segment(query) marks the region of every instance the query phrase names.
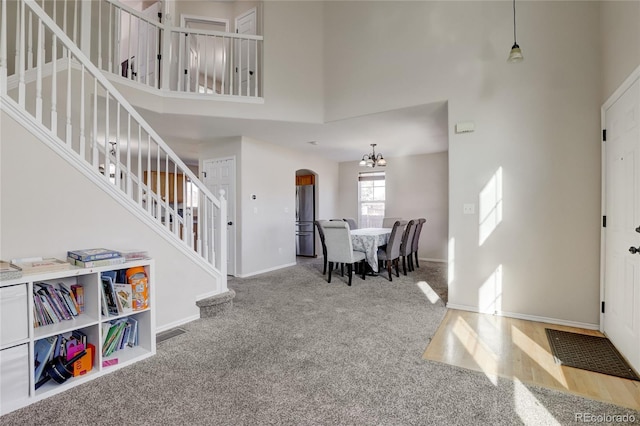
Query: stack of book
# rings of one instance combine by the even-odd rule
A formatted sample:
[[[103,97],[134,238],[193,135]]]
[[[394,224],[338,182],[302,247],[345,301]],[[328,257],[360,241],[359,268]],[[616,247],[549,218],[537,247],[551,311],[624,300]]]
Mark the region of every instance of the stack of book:
[[[93,248],[95,249],[72,250],[67,252],[67,261],[79,267],[90,268],[95,267],[116,265],[124,263],[126,260],[119,251],[102,248]]]
[[[133,288],[131,284],[115,282],[116,276],[115,271],[106,271],[101,274],[102,315],[107,316],[117,316],[129,313],[133,311]]]
[[[82,286],[78,285],[73,285],[74,289],[69,288],[66,284],[60,282],[56,285],[44,282],[36,282],[34,285],[34,291],[33,295],[34,301],[34,327],[38,327],[56,323],[66,320],[70,320],[79,315],[84,311],[84,304],[82,296],[82,305],[77,301],[77,294],[82,294]]]
[[[132,317],[128,317],[104,323],[102,331],[103,339],[102,354],[105,358],[117,351],[129,347],[133,347],[138,345],[138,323],[136,319]]]

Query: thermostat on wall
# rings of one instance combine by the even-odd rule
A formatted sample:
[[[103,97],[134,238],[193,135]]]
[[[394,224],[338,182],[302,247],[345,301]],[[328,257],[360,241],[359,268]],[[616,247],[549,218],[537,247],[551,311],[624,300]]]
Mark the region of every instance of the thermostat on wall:
[[[461,122],[456,124],[455,129],[456,127],[456,133],[465,133],[472,132],[475,130],[475,126],[474,122]]]

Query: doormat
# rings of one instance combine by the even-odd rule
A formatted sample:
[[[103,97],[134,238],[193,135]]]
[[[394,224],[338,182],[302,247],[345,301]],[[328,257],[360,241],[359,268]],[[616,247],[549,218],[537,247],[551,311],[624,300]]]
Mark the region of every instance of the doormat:
[[[156,336],[156,343],[159,343],[187,332],[184,329],[180,328],[175,328],[173,329],[159,333]]]
[[[545,328],[549,343],[556,363],[572,367],[633,380],[640,381],[640,379],[610,341],[605,337],[593,336]]]

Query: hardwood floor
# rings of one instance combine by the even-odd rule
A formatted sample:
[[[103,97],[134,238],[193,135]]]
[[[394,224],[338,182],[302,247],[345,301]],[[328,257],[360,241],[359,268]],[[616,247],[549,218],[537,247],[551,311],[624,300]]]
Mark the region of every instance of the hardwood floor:
[[[602,336],[598,331],[562,326],[457,310],[449,310],[422,358],[483,372],[489,376],[499,376],[518,379],[522,382],[542,386],[633,409],[640,410],[640,382],[615,377],[559,365],[554,362],[545,332],[545,327],[593,335]]]

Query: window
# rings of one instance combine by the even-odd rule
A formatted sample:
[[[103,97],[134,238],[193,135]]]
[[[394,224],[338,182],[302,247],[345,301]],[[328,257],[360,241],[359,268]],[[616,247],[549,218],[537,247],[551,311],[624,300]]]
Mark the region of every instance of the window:
[[[359,177],[359,226],[363,228],[372,227],[378,228],[382,227],[385,210],[385,172],[360,172]]]

